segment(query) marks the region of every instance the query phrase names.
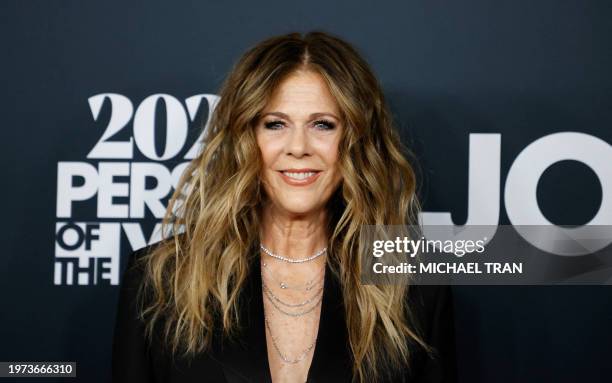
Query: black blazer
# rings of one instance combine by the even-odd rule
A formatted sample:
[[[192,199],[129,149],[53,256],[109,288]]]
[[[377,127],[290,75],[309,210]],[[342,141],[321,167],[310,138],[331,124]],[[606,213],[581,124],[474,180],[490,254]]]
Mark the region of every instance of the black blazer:
[[[260,266],[259,262],[252,262],[251,272],[246,283],[241,308],[241,324],[243,328],[238,341],[230,342],[217,335],[213,336],[212,349],[195,357],[191,362],[177,355],[173,363],[172,359],[162,346],[158,331],[152,344],[146,342],[143,335],[144,324],[136,318],[135,294],[143,274],[141,269],[134,267],[134,260],[150,250],[150,246],[135,251],[130,254],[120,289],[112,351],[112,376],[115,383],[163,382],[180,383],[194,382],[203,383],[218,383],[271,382],[266,345]],[[391,379],[390,382],[454,382],[456,373],[453,309],[451,291],[448,286],[411,286],[409,297],[410,307],[421,327],[425,341],[436,349],[437,353],[433,358],[425,355],[421,348],[413,348],[412,368]],[[319,328],[313,358],[308,375],[308,382],[351,382],[351,354],[348,344],[340,283],[327,265]]]

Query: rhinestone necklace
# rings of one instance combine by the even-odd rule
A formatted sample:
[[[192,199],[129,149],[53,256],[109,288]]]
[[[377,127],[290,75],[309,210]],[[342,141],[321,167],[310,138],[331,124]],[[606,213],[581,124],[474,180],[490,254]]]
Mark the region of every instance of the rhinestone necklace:
[[[268,255],[272,257],[288,263],[302,263],[314,260],[326,252],[327,248],[327,247],[324,248],[316,253],[312,256],[306,258],[296,259],[290,258],[275,254],[268,249],[262,244],[260,244],[260,248]]]

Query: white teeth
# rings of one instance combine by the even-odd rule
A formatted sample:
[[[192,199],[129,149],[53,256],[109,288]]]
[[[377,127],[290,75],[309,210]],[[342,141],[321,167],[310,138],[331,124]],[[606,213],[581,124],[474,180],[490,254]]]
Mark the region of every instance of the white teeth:
[[[314,172],[283,172],[283,174],[289,177],[294,179],[301,180],[308,178],[314,175],[316,173]]]

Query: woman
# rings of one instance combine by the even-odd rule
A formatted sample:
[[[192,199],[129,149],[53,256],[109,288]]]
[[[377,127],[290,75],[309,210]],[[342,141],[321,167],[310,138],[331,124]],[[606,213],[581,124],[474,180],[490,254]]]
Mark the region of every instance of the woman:
[[[131,254],[121,289],[113,347],[113,377],[115,382],[452,382],[455,374],[452,305],[449,289],[435,286],[361,285],[359,251],[366,245],[362,225],[415,224],[417,209],[414,172],[405,157],[379,84],[366,63],[349,44],[322,31],[302,35],[295,33],[267,39],[248,51],[238,62],[225,81],[199,156],[190,163],[171,199],[163,221],[165,240]]]

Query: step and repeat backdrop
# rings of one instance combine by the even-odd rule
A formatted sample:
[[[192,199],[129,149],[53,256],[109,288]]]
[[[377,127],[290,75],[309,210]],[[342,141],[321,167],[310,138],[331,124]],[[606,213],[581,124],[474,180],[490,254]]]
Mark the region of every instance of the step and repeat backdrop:
[[[188,161],[198,153],[200,136],[218,99],[217,88],[237,58],[250,46],[267,37],[288,32],[326,31],[352,42],[373,67],[385,91],[404,143],[415,153],[418,163],[425,222],[455,225],[523,225],[549,223],[557,225],[612,225],[612,23],[612,6],[606,1],[423,1],[331,2],[312,0],[308,2],[185,1],[163,2],[4,1],[0,6],[2,89],[1,94],[4,212],[0,277],[0,361],[76,361],[77,382],[110,382],[111,345],[119,285],[129,252],[159,240],[159,224],[169,197]],[[454,286],[459,370],[461,382],[602,382],[611,380],[610,346],[612,342],[612,289],[606,285],[550,286]],[[594,264],[602,261],[587,254],[572,254]]]

